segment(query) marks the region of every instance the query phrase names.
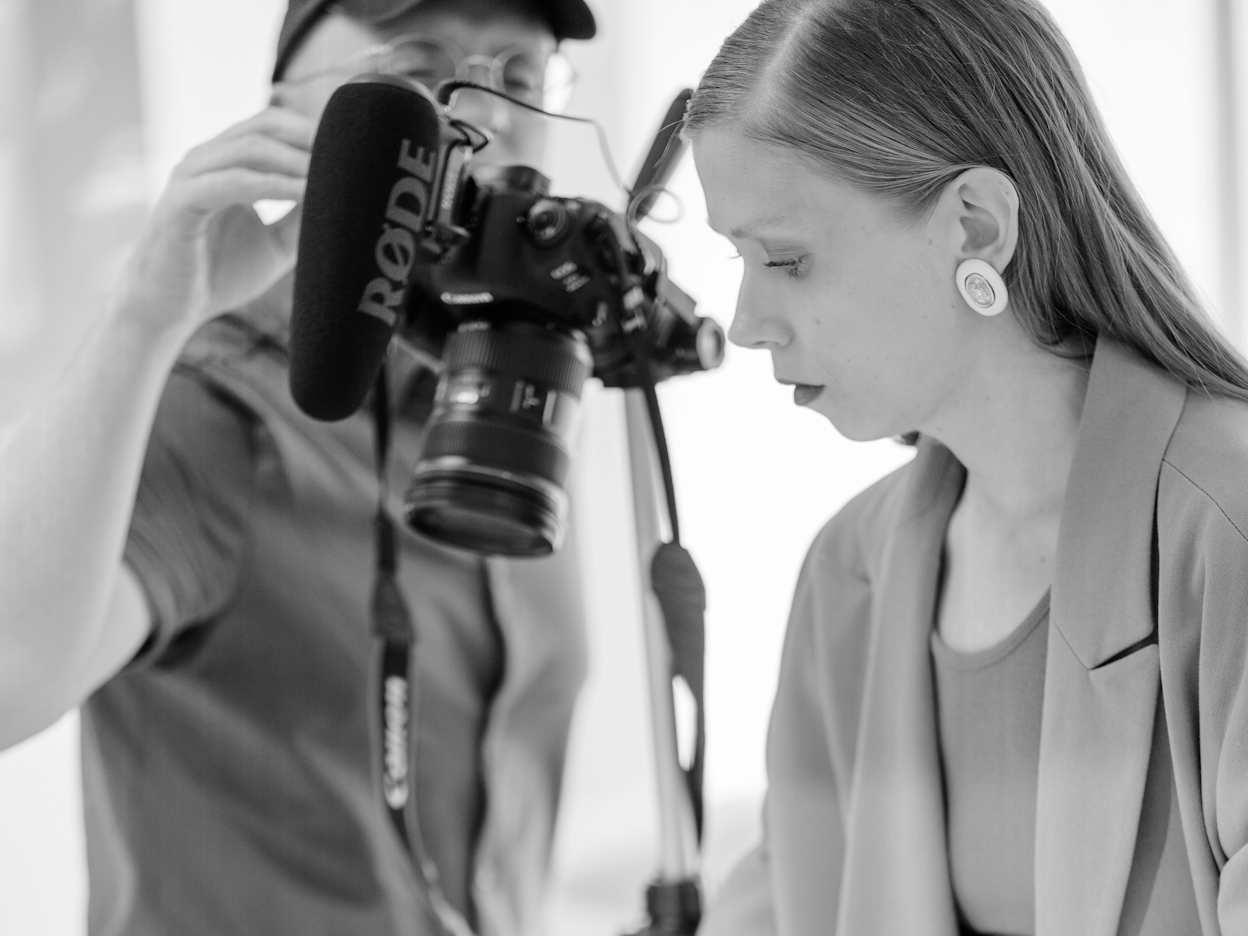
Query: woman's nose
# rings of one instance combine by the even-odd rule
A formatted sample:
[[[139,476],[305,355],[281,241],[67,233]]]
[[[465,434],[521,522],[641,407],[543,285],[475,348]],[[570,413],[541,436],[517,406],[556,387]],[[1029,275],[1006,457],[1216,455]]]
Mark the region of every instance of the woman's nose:
[[[785,346],[791,337],[790,330],[779,315],[774,303],[768,302],[766,297],[758,296],[743,282],[738,298],[733,320],[728,331],[728,339],[737,346],[747,348],[772,348]]]

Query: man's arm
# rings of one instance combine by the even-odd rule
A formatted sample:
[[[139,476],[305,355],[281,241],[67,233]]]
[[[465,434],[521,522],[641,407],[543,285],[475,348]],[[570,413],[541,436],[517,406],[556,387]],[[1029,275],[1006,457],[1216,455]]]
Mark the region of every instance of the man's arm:
[[[272,107],[192,151],[174,173],[141,238],[115,302],[94,328],[62,380],[12,431],[0,452],[0,750],[32,735],[86,698],[133,656],[149,633],[150,618],[143,592],[120,560],[148,437],[164,383],[183,345],[203,322],[260,294],[291,268],[297,238],[298,212],[266,228],[250,206],[259,199],[301,199],[313,132],[311,120]]]
[[[76,661],[67,661],[65,668],[46,673],[46,680],[57,681],[55,686],[40,687],[23,698],[10,699],[9,687],[19,688],[8,681],[0,692],[0,704],[3,708],[4,721],[0,728],[0,749],[32,736],[51,725],[125,665],[141,647],[150,629],[150,616],[141,586],[130,568],[121,562],[113,580],[112,591],[100,625],[93,634],[84,631],[79,637],[83,644],[81,658]],[[8,667],[0,664],[0,672],[8,679]],[[73,695],[81,696],[76,701],[70,700]]]

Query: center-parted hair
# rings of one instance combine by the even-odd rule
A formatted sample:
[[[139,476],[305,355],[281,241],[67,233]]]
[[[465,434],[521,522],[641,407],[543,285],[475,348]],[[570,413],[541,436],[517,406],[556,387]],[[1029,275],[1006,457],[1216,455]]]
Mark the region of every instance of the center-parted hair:
[[[1248,367],[1207,317],[1196,294],[1127,175],[1103,125],[1071,48],[1047,13],[1034,0],[765,0],[726,41],[702,78],[688,108],[684,133],[693,136],[710,125],[732,125],[751,138],[799,151],[817,167],[918,217],[933,207],[944,187],[967,168],[989,165],[1012,179],[1020,196],[1019,243],[1005,274],[1016,316],[1037,342],[1061,354],[1084,353],[1101,334],[1130,346],[1192,387],[1248,400]]]

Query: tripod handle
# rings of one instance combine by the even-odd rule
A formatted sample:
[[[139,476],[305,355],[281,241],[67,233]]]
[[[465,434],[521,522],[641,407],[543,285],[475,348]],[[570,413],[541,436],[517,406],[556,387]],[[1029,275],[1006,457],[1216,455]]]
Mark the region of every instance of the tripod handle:
[[[683,126],[686,107],[692,95],[692,89],[683,89],[675,97],[661,122],[631,190],[634,197],[644,192],[637,203],[635,217],[639,221],[648,215],[658,198],[659,190],[666,186],[687,148],[687,144],[679,133]]]

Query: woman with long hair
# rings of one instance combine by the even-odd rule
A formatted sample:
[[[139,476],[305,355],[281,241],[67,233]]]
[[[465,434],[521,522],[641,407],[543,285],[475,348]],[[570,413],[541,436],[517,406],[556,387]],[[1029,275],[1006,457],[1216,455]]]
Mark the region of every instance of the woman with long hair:
[[[777,379],[854,440],[919,433],[916,459],[855,498],[816,538],[798,581],[769,738],[765,841],[740,864],[708,917],[707,933],[895,935],[1248,933],[1248,366],[1213,326],[1119,161],[1068,44],[1034,0],[765,0],[724,44],[695,93],[686,120],[713,227],[736,244],[745,268],[731,340],[771,352]]]

